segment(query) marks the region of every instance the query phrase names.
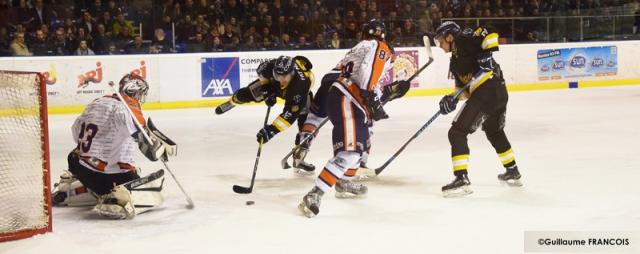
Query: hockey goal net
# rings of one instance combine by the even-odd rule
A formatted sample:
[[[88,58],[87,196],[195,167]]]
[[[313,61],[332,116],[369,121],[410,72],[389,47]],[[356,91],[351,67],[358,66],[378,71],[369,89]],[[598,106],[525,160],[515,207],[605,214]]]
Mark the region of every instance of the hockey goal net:
[[[47,110],[45,81],[42,75],[38,73],[6,71],[0,70],[0,242],[29,237],[33,235],[47,232],[52,230],[50,191],[49,158],[47,124]]]

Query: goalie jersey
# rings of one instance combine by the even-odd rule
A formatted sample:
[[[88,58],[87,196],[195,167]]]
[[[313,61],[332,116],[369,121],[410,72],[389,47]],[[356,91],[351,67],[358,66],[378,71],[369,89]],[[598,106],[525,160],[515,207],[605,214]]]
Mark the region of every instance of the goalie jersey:
[[[98,172],[110,174],[115,173],[120,173],[135,170],[133,154],[137,148],[137,144],[133,136],[138,130],[123,103],[122,104],[114,94],[113,96],[106,96],[96,99],[87,106],[84,111],[75,121],[72,127],[72,133],[74,141],[76,141],[81,164],[86,167]],[[128,97],[124,97],[132,111],[140,123],[144,125],[145,122],[141,112],[139,103],[133,99]]]

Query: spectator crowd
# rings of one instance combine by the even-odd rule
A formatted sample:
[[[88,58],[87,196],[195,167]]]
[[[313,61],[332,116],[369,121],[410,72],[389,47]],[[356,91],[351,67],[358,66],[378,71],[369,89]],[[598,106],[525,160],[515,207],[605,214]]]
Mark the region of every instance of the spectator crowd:
[[[0,56],[102,55],[186,52],[204,52],[347,48],[355,45],[360,37],[362,24],[372,18],[384,19],[387,29],[387,39],[395,46],[417,46],[422,35],[432,33],[444,19],[457,18],[479,18],[514,17],[638,14],[638,0],[411,0],[67,0],[0,0]],[[524,22],[512,36],[519,41],[537,41],[537,28],[540,24]],[[640,19],[636,19],[633,29],[635,34]],[[469,21],[469,26],[475,25],[475,21]]]

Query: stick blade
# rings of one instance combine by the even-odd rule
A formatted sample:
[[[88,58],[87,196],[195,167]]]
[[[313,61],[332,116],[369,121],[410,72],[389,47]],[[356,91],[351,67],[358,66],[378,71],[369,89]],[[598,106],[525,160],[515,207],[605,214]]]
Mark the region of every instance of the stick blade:
[[[238,185],[234,185],[233,187],[233,191],[236,193],[241,194],[248,194],[252,192],[252,188],[243,187]]]
[[[429,36],[425,35],[424,37],[423,35],[423,42],[426,50],[427,56],[428,58],[432,58],[433,55],[432,54],[430,40]]]

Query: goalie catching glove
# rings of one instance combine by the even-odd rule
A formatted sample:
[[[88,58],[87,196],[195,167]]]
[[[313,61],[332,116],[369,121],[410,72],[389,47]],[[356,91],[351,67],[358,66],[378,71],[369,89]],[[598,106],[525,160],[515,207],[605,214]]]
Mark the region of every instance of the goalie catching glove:
[[[142,153],[151,161],[156,161],[161,158],[163,161],[167,161],[169,156],[177,156],[177,144],[170,139],[156,128],[150,118],[148,118],[147,124],[144,128],[151,140],[150,141],[146,139],[141,131],[136,132],[135,137],[138,142],[139,148]]]

